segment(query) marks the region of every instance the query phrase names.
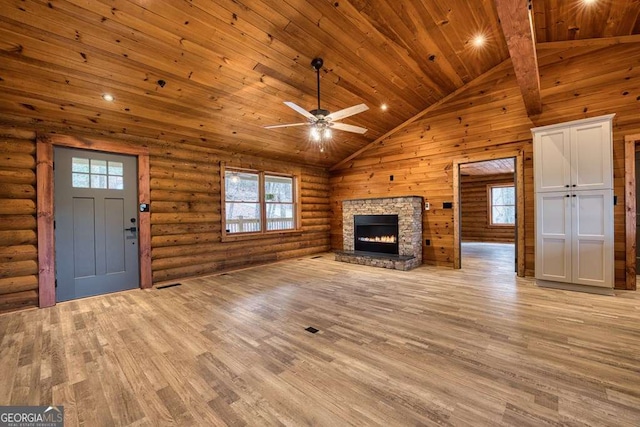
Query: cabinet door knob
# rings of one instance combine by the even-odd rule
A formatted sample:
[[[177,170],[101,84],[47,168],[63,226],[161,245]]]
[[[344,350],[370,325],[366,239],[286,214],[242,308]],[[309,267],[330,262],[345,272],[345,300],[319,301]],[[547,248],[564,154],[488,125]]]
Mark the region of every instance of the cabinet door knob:
[[[568,197],[567,198],[571,196],[568,194],[564,197]]]
[[[576,195],[574,193],[572,197],[576,197]]]
[[[573,184],[572,187],[577,187],[577,185],[575,184]]]
[[[571,186],[568,184],[564,186],[567,188],[568,188]]]

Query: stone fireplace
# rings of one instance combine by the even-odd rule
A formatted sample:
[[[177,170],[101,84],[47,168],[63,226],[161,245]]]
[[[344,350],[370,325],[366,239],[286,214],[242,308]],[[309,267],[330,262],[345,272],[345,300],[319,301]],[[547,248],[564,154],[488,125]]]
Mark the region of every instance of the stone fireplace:
[[[422,216],[423,198],[418,196],[406,196],[402,197],[367,199],[347,200],[343,201],[343,251],[336,252],[336,260],[340,261],[401,270],[411,270],[422,263]]]

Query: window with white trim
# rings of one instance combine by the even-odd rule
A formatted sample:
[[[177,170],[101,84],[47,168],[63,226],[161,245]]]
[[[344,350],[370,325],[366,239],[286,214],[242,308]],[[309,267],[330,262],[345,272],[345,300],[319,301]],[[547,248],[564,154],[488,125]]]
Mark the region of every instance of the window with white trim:
[[[261,171],[231,168],[223,168],[224,185],[223,190],[224,208],[223,225],[224,235],[258,234],[296,230],[298,222],[297,213],[296,177],[292,175],[280,174]]]
[[[495,226],[511,226],[515,224],[516,201],[514,185],[489,185],[489,208],[490,220],[489,224]]]

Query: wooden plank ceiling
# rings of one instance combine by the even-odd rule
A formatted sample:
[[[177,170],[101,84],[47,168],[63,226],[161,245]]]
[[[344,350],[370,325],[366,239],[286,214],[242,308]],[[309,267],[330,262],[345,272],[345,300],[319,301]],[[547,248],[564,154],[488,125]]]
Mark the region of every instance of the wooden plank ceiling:
[[[509,54],[493,0],[256,0],[241,2],[234,0],[90,0],[4,0],[0,12],[0,123],[20,124],[47,131],[148,142],[163,141],[197,144],[237,153],[324,166],[333,165],[508,58]],[[605,5],[575,13],[576,0],[534,1],[536,37],[543,42],[589,37],[622,36],[638,33],[638,1],[604,1]],[[319,55],[325,64],[321,71],[322,107],[333,112],[363,102],[371,109],[343,121],[370,129],[364,136],[338,131],[323,154],[310,142],[305,127],[266,130],[265,125],[304,121],[303,117],[282,104],[288,100],[310,110],[316,107],[316,79],[309,62]],[[480,50],[470,42],[478,34],[484,34],[488,43]],[[100,98],[106,92],[116,96],[111,104]]]
[[[500,159],[488,161],[477,162],[461,164],[460,167],[460,174],[463,176],[475,176],[494,175],[512,173],[514,172],[514,158],[507,158],[505,159]]]

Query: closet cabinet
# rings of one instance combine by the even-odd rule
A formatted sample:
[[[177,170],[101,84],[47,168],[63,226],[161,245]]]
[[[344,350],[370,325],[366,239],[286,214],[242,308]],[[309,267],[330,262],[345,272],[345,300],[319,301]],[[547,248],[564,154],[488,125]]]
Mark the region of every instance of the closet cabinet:
[[[534,165],[536,201],[536,279],[541,280],[610,288],[614,285],[613,210],[612,122],[613,114],[589,119],[532,129],[534,142]]]
[[[613,189],[612,162],[612,137],[611,120],[614,115],[610,115],[563,124],[533,129],[534,137],[534,155],[536,192],[545,192],[562,191],[568,189],[580,190]]]

